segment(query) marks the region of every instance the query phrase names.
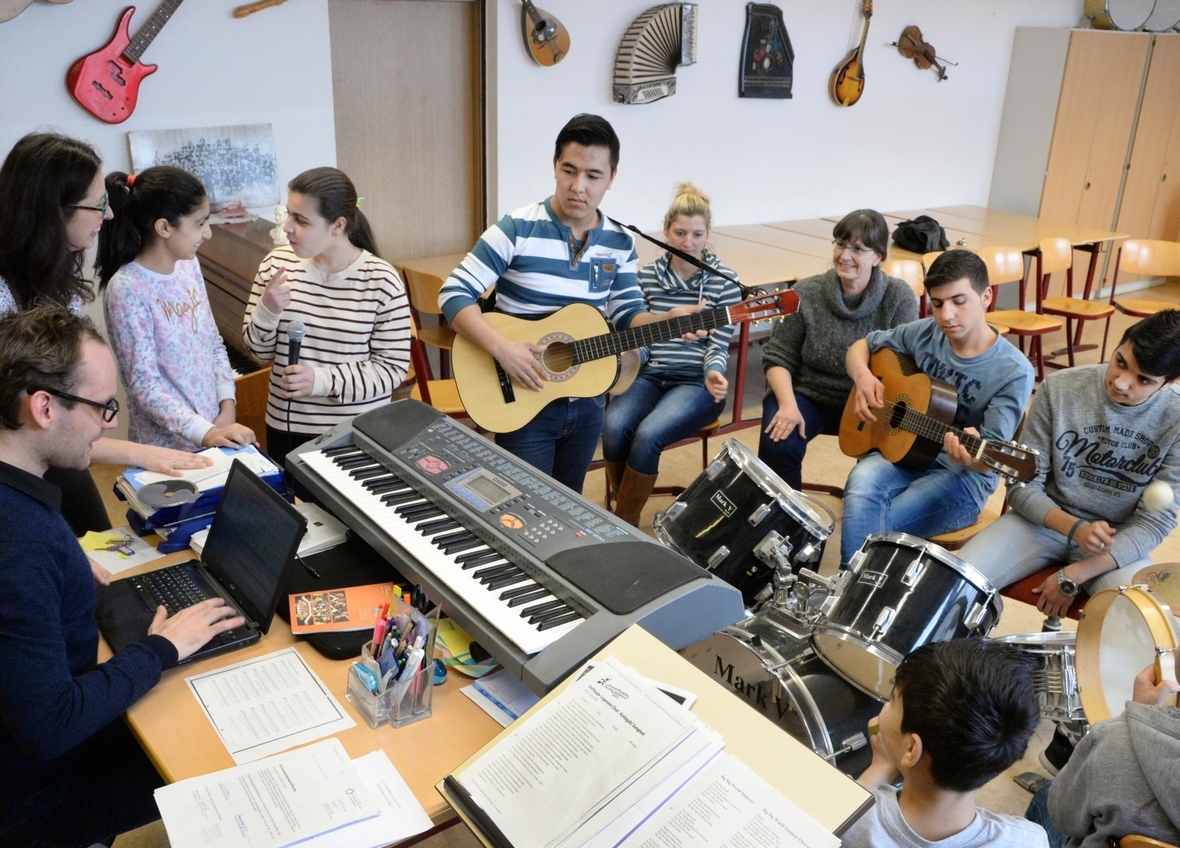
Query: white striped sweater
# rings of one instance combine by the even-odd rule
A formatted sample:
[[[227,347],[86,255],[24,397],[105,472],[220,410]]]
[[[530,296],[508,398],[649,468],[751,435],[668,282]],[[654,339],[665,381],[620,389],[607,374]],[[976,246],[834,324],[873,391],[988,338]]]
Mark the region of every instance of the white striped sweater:
[[[266,424],[280,430],[288,430],[288,401],[278,396],[280,375],[288,363],[288,324],[297,320],[307,327],[298,362],[315,368],[315,385],[311,396],[290,400],[289,432],[314,436],[341,422],[388,402],[392,393],[407,377],[411,334],[409,304],[402,281],[390,264],[364,250],[356,261],[340,273],[325,275],[287,246],[276,248],[261,262],[244,316],[244,342],[252,354],[263,362],[272,362]],[[292,300],[279,316],[274,314],[260,302],[268,281],[285,267]]]

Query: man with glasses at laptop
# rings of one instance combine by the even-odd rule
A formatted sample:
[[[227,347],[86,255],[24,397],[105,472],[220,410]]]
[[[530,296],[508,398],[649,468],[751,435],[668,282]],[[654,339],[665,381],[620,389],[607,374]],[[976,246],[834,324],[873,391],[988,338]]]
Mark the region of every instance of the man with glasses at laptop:
[[[41,480],[48,466],[86,469],[94,442],[117,422],[116,369],[109,348],[90,322],[58,306],[41,306],[0,319],[0,845],[90,846],[159,818],[152,792],[163,782],[120,718],[127,708],[160,681],[161,673],[219,634],[243,623],[221,599],[206,600],[169,618],[161,606],[146,637],[101,665],[96,663],[95,583],[87,559],[59,511],[60,491]]]

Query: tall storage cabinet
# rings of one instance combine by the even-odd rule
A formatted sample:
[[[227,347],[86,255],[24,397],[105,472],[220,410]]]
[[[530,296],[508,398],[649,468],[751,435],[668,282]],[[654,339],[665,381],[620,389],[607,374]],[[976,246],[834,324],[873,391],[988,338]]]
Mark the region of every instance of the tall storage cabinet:
[[[1180,36],[1073,29],[1017,28],[989,201],[991,207],[1079,225],[1127,233],[1133,237],[1176,239],[1180,232],[1180,69]],[[1166,174],[1170,165],[1177,166],[1170,182]],[[1058,290],[1065,280],[1055,281]]]

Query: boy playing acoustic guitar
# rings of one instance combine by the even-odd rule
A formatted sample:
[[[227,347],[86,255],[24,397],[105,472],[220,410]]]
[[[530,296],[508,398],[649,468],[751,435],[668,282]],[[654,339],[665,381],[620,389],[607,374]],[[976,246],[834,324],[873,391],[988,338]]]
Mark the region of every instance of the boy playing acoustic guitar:
[[[958,249],[945,252],[932,263],[924,282],[934,316],[887,330],[875,331],[851,346],[846,357],[847,370],[854,383],[853,395],[856,418],[869,424],[884,413],[884,387],[870,369],[870,354],[884,347],[913,359],[922,373],[953,385],[957,393],[957,407],[953,423],[959,430],[994,441],[1012,440],[1032,390],[1035,374],[1027,358],[986,324],[986,313],[992,298],[985,262],[972,252]],[[928,469],[919,473],[893,464],[874,450],[853,468],[845,488],[841,546],[841,567],[845,569],[867,536],[882,532],[902,532],[925,538],[969,526],[976,521],[985,502],[998,485],[998,475],[975,461],[953,433],[946,433],[943,450]]]

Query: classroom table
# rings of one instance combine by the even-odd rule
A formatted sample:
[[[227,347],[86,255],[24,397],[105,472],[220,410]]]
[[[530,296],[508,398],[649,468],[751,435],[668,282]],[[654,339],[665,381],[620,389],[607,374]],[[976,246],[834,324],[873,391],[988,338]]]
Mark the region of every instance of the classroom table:
[[[346,676],[352,661],[331,660],[318,653],[310,644],[292,635],[289,625],[276,615],[268,633],[255,645],[167,670],[158,685],[127,711],[127,722],[163,778],[169,783],[232,767],[234,762],[186,684],[186,678],[295,646],[298,652],[355,721],[357,726],[336,734],[353,759],[380,748],[384,750],[436,826],[456,821],[453,812],[434,789],[435,785],[503,728],[459,690],[471,682],[452,670],[444,683],[434,688],[431,717],[397,729],[386,726],[373,731],[345,698]],[[146,570],[194,558],[193,551],[180,551],[137,569]],[[99,661],[112,655],[104,639],[100,639]],[[137,572],[129,569],[115,579]]]

